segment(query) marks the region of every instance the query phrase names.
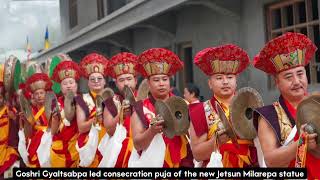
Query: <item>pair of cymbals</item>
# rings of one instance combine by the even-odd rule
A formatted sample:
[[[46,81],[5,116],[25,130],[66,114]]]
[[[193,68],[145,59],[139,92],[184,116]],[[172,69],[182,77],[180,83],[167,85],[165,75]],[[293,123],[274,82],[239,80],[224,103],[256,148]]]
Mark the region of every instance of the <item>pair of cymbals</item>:
[[[303,129],[308,133],[310,134],[314,133],[318,134],[318,136],[320,135],[320,94],[314,94],[306,98],[301,102],[299,104],[297,108],[297,129],[300,135],[300,129],[303,124],[306,124],[306,127]],[[319,146],[320,142],[320,138],[318,137],[317,136],[317,143]]]
[[[136,100],[132,90],[129,86],[124,86],[123,93],[123,95],[126,101],[127,100],[131,106],[132,105],[136,102]]]
[[[30,137],[32,134],[33,125],[35,124],[34,116],[33,116],[31,107],[28,100],[25,97],[21,91],[20,93],[18,93],[19,104],[20,106],[20,111],[23,112],[27,121],[25,122],[20,122],[20,127],[23,127],[24,131],[25,135],[28,137]],[[23,123],[23,126],[22,125]]]
[[[164,102],[165,101],[156,101],[155,105],[156,113],[157,115],[161,115],[163,117],[164,121],[164,129],[163,131],[165,135],[169,138],[173,138],[175,136],[183,135],[187,133],[190,125],[188,110],[188,106],[185,101],[181,98],[176,96],[173,96]]]
[[[27,100],[23,94],[24,93],[19,93],[19,102],[22,113],[23,112],[26,117],[27,121],[32,125],[35,123],[34,116],[33,116],[31,107],[28,100]]]
[[[253,113],[255,109],[263,106],[264,104],[261,95],[253,88],[248,87],[244,87],[244,88],[239,89],[233,99],[230,106],[230,119],[237,135],[242,139],[253,140],[257,135],[253,122]]]
[[[52,128],[51,127],[52,118],[52,114],[56,112],[60,115],[59,106],[57,98],[54,92],[52,91],[48,91],[50,92],[46,92],[45,99],[45,106],[44,104],[45,110],[45,115],[48,121],[48,129]]]
[[[254,89],[249,87],[245,87],[238,90],[235,96],[234,96],[230,105],[230,115],[229,120],[225,115],[222,109],[217,102],[217,106],[216,106],[220,119],[221,119],[227,134],[233,141],[236,141],[237,136],[241,139],[253,140],[257,136],[256,131],[253,124],[253,113],[254,109],[258,108],[263,106],[263,102],[262,98],[258,92]]]
[[[65,118],[70,122],[74,119],[75,115],[75,110],[76,112],[75,105],[74,99],[75,95],[72,91],[68,91],[64,98],[64,110]]]

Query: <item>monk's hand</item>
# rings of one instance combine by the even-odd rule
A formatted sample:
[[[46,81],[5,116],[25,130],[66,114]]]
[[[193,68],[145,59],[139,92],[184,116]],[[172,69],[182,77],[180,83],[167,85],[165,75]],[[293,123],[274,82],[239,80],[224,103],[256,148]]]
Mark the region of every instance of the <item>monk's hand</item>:
[[[226,134],[226,130],[224,129],[220,129],[217,131],[218,139],[219,144],[224,144],[230,140],[229,136]]]
[[[163,132],[164,124],[164,120],[162,116],[158,115],[152,120],[152,122],[150,124],[151,132],[155,133],[153,134],[161,133]]]
[[[300,134],[305,133],[306,135],[307,140],[308,138],[307,142],[308,150],[313,151],[319,149],[318,145],[317,144],[317,133],[313,132],[313,131],[312,127],[306,124],[303,124],[300,129]]]
[[[26,117],[24,113],[23,112],[19,112],[19,118],[23,121],[27,120],[26,119]]]
[[[57,123],[61,123],[60,122],[59,114],[58,113],[60,112],[54,111],[52,115],[52,123],[59,124]]]
[[[8,111],[8,115],[9,119],[16,120],[17,118],[16,112],[15,114],[14,111],[13,112],[10,108]]]
[[[126,115],[130,115],[131,113],[130,102],[129,101],[125,99],[122,104],[123,112],[123,118],[127,117],[126,116]]]

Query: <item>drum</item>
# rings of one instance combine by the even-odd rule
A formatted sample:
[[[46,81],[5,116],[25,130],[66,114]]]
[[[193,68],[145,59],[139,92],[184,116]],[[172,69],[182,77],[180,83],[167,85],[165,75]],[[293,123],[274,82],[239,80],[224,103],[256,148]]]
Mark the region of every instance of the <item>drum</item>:
[[[14,93],[17,89],[18,91],[20,80],[21,68],[20,61],[15,56],[11,55],[5,62],[4,67],[4,85],[5,89],[10,95]]]

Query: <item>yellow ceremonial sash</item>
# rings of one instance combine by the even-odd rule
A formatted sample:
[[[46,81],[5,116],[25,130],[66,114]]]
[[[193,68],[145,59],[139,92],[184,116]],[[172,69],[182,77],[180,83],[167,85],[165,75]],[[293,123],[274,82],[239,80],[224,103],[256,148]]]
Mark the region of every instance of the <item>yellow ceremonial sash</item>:
[[[39,119],[40,117],[43,113],[44,113],[45,109],[44,106],[41,108],[40,109],[36,114],[34,117],[36,123]]]
[[[44,112],[45,110],[44,106],[41,108],[40,109],[36,114],[34,117],[35,122],[38,122],[41,116]],[[43,131],[47,129],[47,126],[41,125],[35,125],[34,129],[35,128],[37,130]]]

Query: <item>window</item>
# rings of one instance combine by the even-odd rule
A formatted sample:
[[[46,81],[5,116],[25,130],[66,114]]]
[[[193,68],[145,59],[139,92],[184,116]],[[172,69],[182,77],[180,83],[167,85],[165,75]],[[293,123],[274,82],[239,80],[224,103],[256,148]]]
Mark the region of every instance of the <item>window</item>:
[[[98,20],[102,19],[105,15],[104,8],[104,0],[97,0],[97,18]]]
[[[319,27],[320,24],[318,10],[318,0],[288,0],[266,5],[267,35],[268,41],[276,37],[281,35],[286,32],[299,32],[308,36],[316,45],[319,50],[320,46]],[[310,63],[306,68],[309,83],[313,84],[320,83],[320,55],[318,50],[315,56]],[[269,77],[269,87],[272,88],[274,87],[273,81]]]
[[[127,4],[127,1],[125,0],[107,0],[107,14],[111,14],[113,12],[119,9]]]
[[[192,48],[192,44],[191,42],[187,42],[179,45],[179,56],[184,63],[184,67],[182,71],[179,72],[179,89],[182,90],[183,90],[186,84],[189,83],[193,83],[193,65]]]
[[[77,6],[77,0],[69,0],[69,25],[70,29],[74,28],[78,23],[78,19]]]
[[[128,4],[132,2],[134,0],[126,0],[126,4]]]

